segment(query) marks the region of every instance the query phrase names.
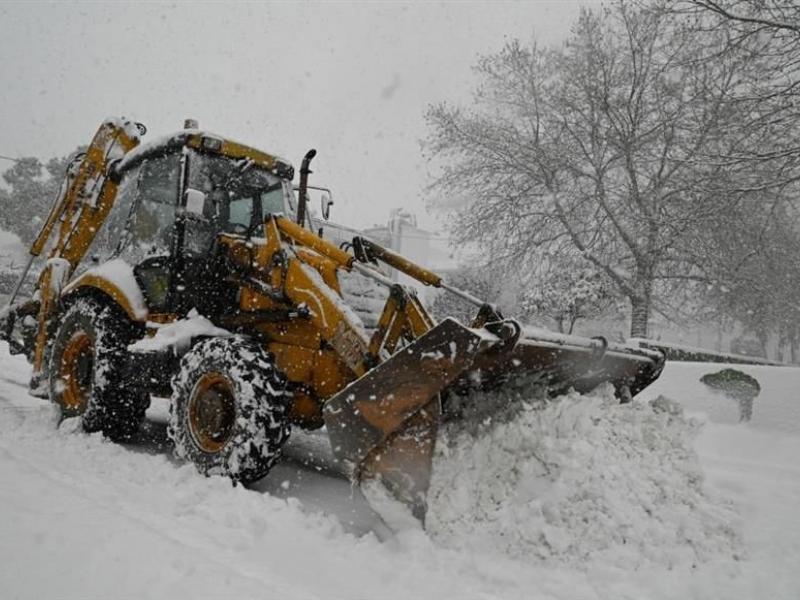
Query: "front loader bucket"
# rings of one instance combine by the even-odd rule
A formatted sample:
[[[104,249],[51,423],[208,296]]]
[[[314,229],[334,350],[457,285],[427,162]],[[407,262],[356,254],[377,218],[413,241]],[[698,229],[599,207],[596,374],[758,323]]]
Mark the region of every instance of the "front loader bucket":
[[[513,378],[524,378],[544,383],[551,394],[562,393],[571,387],[582,394],[605,382],[612,383],[621,401],[626,402],[656,379],[660,374],[664,364],[664,357],[660,352],[609,343],[602,337],[589,338],[554,334],[545,330],[529,328],[523,329],[517,343],[506,352],[500,354],[489,352],[477,356],[469,371],[461,376],[457,384],[469,388],[491,389]]]
[[[414,516],[422,521],[425,511],[425,498],[429,484],[432,455],[441,409],[439,393],[471,366],[478,353],[494,342],[490,337],[465,327],[451,319],[447,319],[348,386],[327,402],[324,409],[324,417],[334,455],[344,463],[356,481],[379,480],[392,496],[409,506]]]
[[[352,477],[365,490],[379,484],[391,497],[407,506],[415,518],[424,523],[434,447],[440,421],[443,416],[442,397],[451,394],[463,394],[474,388],[487,389],[499,387],[509,380],[524,377],[543,382],[555,393],[570,387],[584,392],[607,380],[613,383],[623,402],[642,389],[657,377],[664,362],[659,353],[622,347],[609,348],[604,340],[567,337],[558,338],[546,332],[527,332],[514,323],[515,335],[507,335],[509,328],[493,328],[501,337],[482,329],[469,328],[452,319],[446,320],[345,388],[325,404],[324,417],[334,455],[345,465]]]

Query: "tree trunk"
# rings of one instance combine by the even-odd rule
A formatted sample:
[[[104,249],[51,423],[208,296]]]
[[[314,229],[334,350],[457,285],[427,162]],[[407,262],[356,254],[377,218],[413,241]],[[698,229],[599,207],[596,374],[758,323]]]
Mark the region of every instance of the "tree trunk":
[[[577,320],[577,316],[569,319],[569,327],[567,333],[570,335],[574,334],[573,333],[575,324]]]
[[[757,330],[757,337],[760,343],[762,351],[763,357],[769,360],[770,358],[768,344],[769,340],[768,335],[769,334],[762,329]]]
[[[650,309],[650,299],[648,295],[630,297],[631,307],[631,322],[630,337],[648,338],[648,325]]]
[[[558,329],[558,332],[563,334],[564,333],[564,318],[563,316],[559,316],[556,320],[557,325]]]

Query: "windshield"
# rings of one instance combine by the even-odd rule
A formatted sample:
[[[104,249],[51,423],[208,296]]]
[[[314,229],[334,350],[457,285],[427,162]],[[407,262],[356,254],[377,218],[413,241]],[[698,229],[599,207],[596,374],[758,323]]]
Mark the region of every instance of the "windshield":
[[[283,214],[287,212],[285,182],[278,177],[253,164],[245,159],[239,160],[193,153],[190,162],[188,187],[205,192],[207,198],[203,216],[215,223],[217,231],[243,234],[253,233],[266,217],[271,214]]]

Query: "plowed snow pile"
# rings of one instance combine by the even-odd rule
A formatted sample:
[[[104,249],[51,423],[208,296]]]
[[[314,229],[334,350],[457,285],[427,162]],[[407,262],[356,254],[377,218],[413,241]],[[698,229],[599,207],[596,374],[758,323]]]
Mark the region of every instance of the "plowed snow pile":
[[[621,567],[635,568],[653,564],[672,567],[689,567],[717,558],[736,558],[740,551],[739,520],[734,508],[704,489],[702,472],[692,443],[701,425],[685,417],[679,404],[660,396],[653,401],[619,405],[610,387],[602,387],[588,395],[569,393],[548,401],[526,392],[526,401],[485,394],[469,399],[470,411],[464,420],[446,425],[434,458],[434,475],[429,496],[428,532],[441,543],[486,552],[498,551],[527,561],[556,562],[582,567],[595,560]],[[500,401],[508,406],[489,418],[490,406]]]

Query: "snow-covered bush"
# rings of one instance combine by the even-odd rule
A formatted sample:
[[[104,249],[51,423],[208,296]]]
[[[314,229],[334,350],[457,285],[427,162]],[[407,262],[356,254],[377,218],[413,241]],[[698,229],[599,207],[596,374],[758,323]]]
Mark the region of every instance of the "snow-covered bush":
[[[613,298],[606,279],[594,269],[567,264],[560,268],[554,269],[544,278],[521,293],[520,306],[526,315],[548,317],[554,321],[559,332],[571,334],[577,321],[598,316],[612,304]]]

